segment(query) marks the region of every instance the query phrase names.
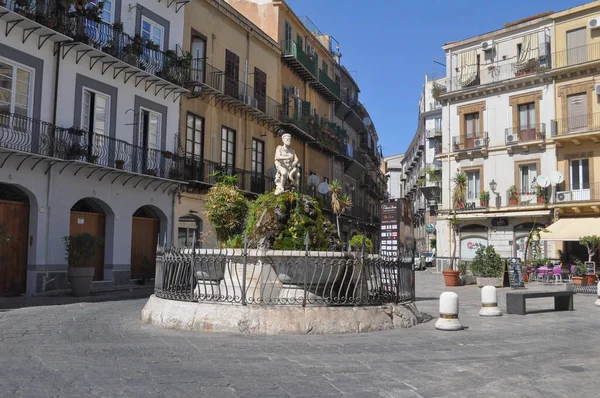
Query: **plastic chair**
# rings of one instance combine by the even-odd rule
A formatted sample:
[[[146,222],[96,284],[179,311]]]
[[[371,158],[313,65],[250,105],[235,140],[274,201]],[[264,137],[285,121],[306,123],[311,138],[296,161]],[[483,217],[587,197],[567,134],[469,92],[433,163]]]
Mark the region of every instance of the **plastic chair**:
[[[547,266],[540,266],[537,270],[536,280],[539,281],[544,281],[548,279],[549,274],[550,274]]]
[[[555,283],[562,282],[563,282],[561,270],[562,269],[561,266],[555,265],[552,270],[552,274]]]

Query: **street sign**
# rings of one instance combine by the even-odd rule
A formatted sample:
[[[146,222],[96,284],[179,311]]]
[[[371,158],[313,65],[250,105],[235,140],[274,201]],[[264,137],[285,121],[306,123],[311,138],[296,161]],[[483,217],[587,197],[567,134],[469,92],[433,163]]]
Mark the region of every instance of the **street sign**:
[[[425,228],[426,232],[429,234],[431,234],[435,232],[435,226],[432,224],[427,224]]]

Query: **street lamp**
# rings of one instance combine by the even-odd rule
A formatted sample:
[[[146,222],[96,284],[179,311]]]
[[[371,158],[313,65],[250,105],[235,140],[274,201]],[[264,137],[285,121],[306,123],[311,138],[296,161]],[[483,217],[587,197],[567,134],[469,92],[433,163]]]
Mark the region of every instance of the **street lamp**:
[[[497,192],[495,192],[497,188],[497,184],[492,178],[492,180],[489,184],[489,185],[491,192],[495,193]]]

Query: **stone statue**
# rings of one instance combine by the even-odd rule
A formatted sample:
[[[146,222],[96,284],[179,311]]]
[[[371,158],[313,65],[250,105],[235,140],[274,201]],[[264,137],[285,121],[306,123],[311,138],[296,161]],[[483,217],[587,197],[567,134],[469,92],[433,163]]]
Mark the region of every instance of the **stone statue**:
[[[275,165],[276,169],[275,184],[275,195],[278,195],[287,190],[293,190],[299,188],[300,170],[300,166],[298,158],[294,150],[290,147],[291,141],[291,135],[285,132],[282,136],[283,145],[279,145],[276,149],[275,156]]]

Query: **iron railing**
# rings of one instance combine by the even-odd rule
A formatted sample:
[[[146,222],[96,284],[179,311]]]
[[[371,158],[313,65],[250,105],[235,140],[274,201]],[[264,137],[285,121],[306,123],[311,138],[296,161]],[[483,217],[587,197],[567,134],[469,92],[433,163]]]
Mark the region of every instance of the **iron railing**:
[[[506,202],[508,206],[516,206],[539,205],[548,204],[548,193],[546,189],[542,189],[538,197],[537,187],[533,187],[529,190],[524,190],[516,191],[506,190]]]
[[[181,178],[186,181],[197,181],[209,184],[215,184],[217,181],[216,173],[219,172],[230,175],[234,175],[238,177],[236,185],[239,189],[259,194],[274,190],[274,179],[263,174],[241,169],[215,162],[203,159],[198,156],[187,156],[182,160]]]
[[[75,128],[66,128],[58,127],[52,124],[12,113],[0,112],[0,147],[13,150],[70,161],[78,161],[121,170],[172,179],[179,179],[177,167],[172,153],[155,149],[136,146],[110,136],[98,134]]]
[[[281,104],[277,101],[244,82],[232,79],[226,76],[225,72],[207,63],[204,58],[196,58],[191,61],[191,80],[195,82],[200,82],[214,89],[247,105],[260,111],[271,118],[279,120],[281,111]]]
[[[544,140],[546,136],[546,127],[544,123],[539,124],[526,127],[519,127],[509,128],[505,129],[505,139],[506,145],[510,145],[515,144],[521,142],[526,142],[540,140]]]
[[[132,37],[118,29],[111,24],[89,18],[89,9],[79,10],[67,10],[59,1],[52,1],[48,3],[32,1],[28,2],[17,0],[5,0],[5,7],[53,30],[116,58],[128,64],[182,87],[186,87],[189,83],[190,63],[188,58],[177,55],[175,51],[170,50],[165,52],[161,51],[158,46],[138,35]]]
[[[562,190],[556,190],[554,203],[578,202],[585,201],[596,201],[600,200],[600,182],[593,182],[588,184],[585,182],[581,182],[580,189]]]
[[[283,40],[283,54],[286,58],[290,56],[296,59],[314,78],[317,74],[316,66],[314,61],[309,56],[295,41],[291,40]]]
[[[338,83],[337,83],[328,76],[327,73],[320,69],[319,68],[318,75],[318,81],[337,97],[339,98],[340,96],[340,87]]]
[[[298,251],[262,251],[243,249],[206,250],[207,249],[160,249],[157,255],[155,283],[155,295],[160,298],[172,300],[238,304],[243,305],[350,305],[354,306],[409,302],[414,300],[414,277],[413,262],[414,254],[412,250],[404,250],[399,257],[390,258],[357,253]]]
[[[433,128],[435,129],[431,129],[427,130],[426,135],[428,139],[432,139],[441,138],[442,136],[442,129],[440,128],[441,129]]]
[[[478,133],[478,137],[469,137],[463,136],[457,137],[453,137],[453,150],[456,151],[483,149],[487,148],[489,143],[488,134],[487,132]]]
[[[600,60],[600,43],[593,43],[588,45],[573,48],[559,51],[552,54],[553,66],[555,68],[559,68],[571,66],[585,63]]]
[[[552,120],[552,128],[551,133],[552,137],[563,135],[579,134],[586,133],[593,131],[600,130],[600,113],[595,113],[591,114],[587,114]]]

